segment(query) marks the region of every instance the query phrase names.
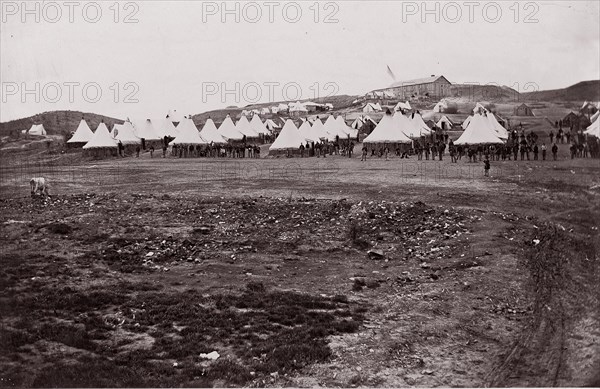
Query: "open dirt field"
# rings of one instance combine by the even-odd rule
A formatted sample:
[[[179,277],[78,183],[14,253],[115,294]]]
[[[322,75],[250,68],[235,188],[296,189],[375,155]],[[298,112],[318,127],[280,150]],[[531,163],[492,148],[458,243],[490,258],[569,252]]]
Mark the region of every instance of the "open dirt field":
[[[66,164],[67,157],[39,165],[3,160],[0,199],[2,252],[0,271],[0,386],[394,386],[600,386],[600,334],[599,273],[600,167],[597,160],[528,161],[492,162],[491,178],[483,178],[482,164],[371,159],[363,164],[358,158],[227,160],[143,158]],[[50,178],[52,199],[30,198],[27,181],[35,173]],[[200,356],[217,350],[216,361]]]

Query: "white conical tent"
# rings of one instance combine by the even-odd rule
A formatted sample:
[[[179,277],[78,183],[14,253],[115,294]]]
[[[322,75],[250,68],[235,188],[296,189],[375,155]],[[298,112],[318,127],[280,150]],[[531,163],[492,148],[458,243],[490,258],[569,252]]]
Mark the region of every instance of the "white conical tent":
[[[227,116],[220,126],[218,130],[221,136],[228,140],[242,140],[243,136],[237,129],[230,116],[231,115],[227,115]]]
[[[347,138],[347,134],[343,132],[340,127],[339,122],[335,119],[333,115],[330,115],[324,124],[325,129],[328,134],[328,141],[336,141],[336,135],[339,139],[343,139]]]
[[[320,140],[312,131],[312,126],[308,120],[305,120],[302,124],[298,129],[303,138],[307,141],[315,142],[319,142]]]
[[[236,127],[237,131],[244,135],[248,138],[256,138],[259,136],[258,133],[253,130],[247,118],[247,117],[242,115],[242,116],[238,122],[236,123]]]
[[[109,135],[110,133],[111,137],[115,138],[117,133],[122,126],[122,124],[117,124],[116,122],[113,126],[113,128],[109,130]]]
[[[223,144],[227,143],[226,139],[221,136],[214,122],[211,118],[208,118],[200,132],[200,136],[209,143],[218,144]]]
[[[445,115],[443,115],[438,121],[436,124],[437,127],[442,128],[449,129],[453,127],[453,122]],[[445,124],[445,128],[444,126]]]
[[[160,135],[156,131],[150,119],[145,119],[147,120],[142,120],[136,121],[132,123],[137,137],[145,139],[145,141],[153,141],[162,139]]]
[[[363,140],[363,143],[413,143],[402,131],[395,122],[391,114],[386,113],[374,130]]]
[[[269,148],[269,150],[296,150],[306,141],[295,125],[292,120],[288,119],[276,139],[273,143]]]
[[[86,143],[93,137],[93,133],[86,121],[82,118],[80,122],[78,127],[72,137],[66,143]]]
[[[169,145],[198,145],[207,144],[208,142],[202,138],[199,132],[192,119],[188,118],[184,118],[178,125],[178,134],[175,139],[170,142]]]
[[[328,139],[328,134],[326,130],[322,121],[317,117],[315,121],[312,123],[311,128],[312,136],[318,138],[318,140],[322,141]]]
[[[347,125],[346,121],[344,119],[340,114],[336,119],[339,125],[341,132],[345,134],[345,139],[347,139],[348,135],[352,138],[356,138],[358,134],[358,130],[354,129]]]
[[[411,122],[409,118],[400,112],[395,112],[397,113],[393,113],[392,117],[394,125],[400,132],[408,138],[415,137],[419,137],[420,135],[418,131],[415,136],[415,130],[413,129],[414,123]]]
[[[423,135],[429,135],[431,132],[431,130],[424,121],[421,115],[416,112],[408,117],[409,120],[410,130],[408,130],[411,135],[404,133],[407,135],[414,137],[419,137]]]
[[[272,120],[271,119],[267,119],[264,124],[267,129],[272,131],[272,130],[281,128],[281,126]]]
[[[83,146],[83,149],[104,148],[117,148],[117,143],[110,135],[108,129],[102,121],[94,133],[92,138]]]
[[[134,144],[141,144],[141,139],[135,135],[135,132],[132,124],[127,120],[124,124],[119,126],[116,130],[117,133],[115,134],[113,129],[113,136],[115,140],[120,141],[123,145]]]
[[[172,137],[176,137],[178,133],[177,129],[173,123],[173,122],[169,116],[162,119],[156,119],[152,121],[154,125],[155,132],[162,138],[165,136]]]
[[[253,131],[259,134],[269,134],[270,132],[260,118],[259,115],[253,115],[253,116],[250,122],[250,125]]]
[[[499,144],[504,143],[497,135],[486,116],[478,114],[475,114],[472,118],[468,127],[458,139],[453,144],[460,145],[487,144]]]
[[[584,134],[600,138],[600,120],[596,120],[589,126],[587,128],[584,132]]]

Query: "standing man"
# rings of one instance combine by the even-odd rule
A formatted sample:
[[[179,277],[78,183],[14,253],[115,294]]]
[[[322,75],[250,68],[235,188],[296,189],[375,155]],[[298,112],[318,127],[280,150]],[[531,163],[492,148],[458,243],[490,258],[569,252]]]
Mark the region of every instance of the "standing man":
[[[544,142],[541,147],[542,153],[542,160],[546,161],[546,147]]]
[[[556,161],[557,159],[557,157],[558,147],[556,143],[554,143],[551,150],[553,155],[553,160]]]
[[[485,177],[489,177],[490,163],[490,161],[487,155],[486,154],[484,161],[484,175]]]
[[[367,157],[367,146],[363,144],[362,152],[361,161],[366,161]]]
[[[550,141],[551,145],[553,142],[554,134],[552,130],[551,129],[549,135]]]

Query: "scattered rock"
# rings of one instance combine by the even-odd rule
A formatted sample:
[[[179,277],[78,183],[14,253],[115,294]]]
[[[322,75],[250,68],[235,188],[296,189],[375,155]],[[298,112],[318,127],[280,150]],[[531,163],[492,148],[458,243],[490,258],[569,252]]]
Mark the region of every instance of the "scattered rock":
[[[202,353],[198,356],[203,359],[214,360],[219,359],[220,355],[217,351],[213,351],[209,353]]]

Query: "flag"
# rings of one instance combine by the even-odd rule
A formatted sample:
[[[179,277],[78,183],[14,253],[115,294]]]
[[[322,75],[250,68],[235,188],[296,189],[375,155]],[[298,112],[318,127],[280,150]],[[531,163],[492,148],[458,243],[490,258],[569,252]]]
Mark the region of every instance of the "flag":
[[[387,72],[390,77],[395,81],[396,81],[396,78],[394,74],[390,68],[388,64],[387,68]]]

